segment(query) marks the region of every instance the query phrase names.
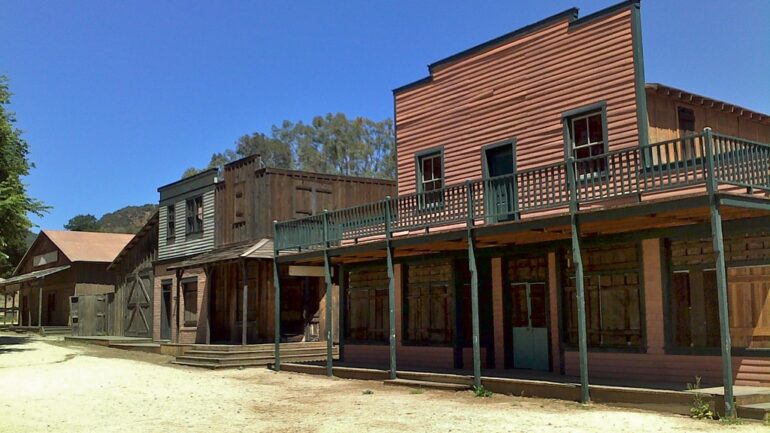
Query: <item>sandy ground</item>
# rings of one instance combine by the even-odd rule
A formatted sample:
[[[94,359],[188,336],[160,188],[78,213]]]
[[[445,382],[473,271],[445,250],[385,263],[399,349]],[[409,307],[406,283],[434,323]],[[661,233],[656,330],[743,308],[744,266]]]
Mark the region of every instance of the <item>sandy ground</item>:
[[[382,386],[379,382],[356,381],[288,373],[277,373],[264,369],[213,371],[171,366],[169,357],[86,345],[73,345],[40,338],[29,339],[0,333],[0,432],[54,432],[70,433],[83,432],[407,432],[672,432],[747,432],[770,431],[770,427],[751,422],[733,425],[639,411],[620,410],[598,405],[584,406],[566,402],[495,395],[490,398],[475,398],[471,392],[452,393],[440,391],[416,392],[407,388]]]

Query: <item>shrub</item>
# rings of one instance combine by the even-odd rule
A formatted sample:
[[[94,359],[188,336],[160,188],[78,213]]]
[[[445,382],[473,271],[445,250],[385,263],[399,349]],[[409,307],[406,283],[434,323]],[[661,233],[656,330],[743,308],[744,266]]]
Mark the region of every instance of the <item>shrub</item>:
[[[701,387],[700,385],[701,381],[701,377],[695,377],[696,380],[694,384],[688,383],[688,389],[693,392],[693,400],[690,409],[690,417],[697,419],[717,419],[718,417],[716,413],[712,410],[710,405],[705,399],[703,394],[698,391]]]
[[[482,397],[487,398],[492,396],[493,392],[487,389],[482,385],[478,386],[475,386],[471,389],[476,397]]]

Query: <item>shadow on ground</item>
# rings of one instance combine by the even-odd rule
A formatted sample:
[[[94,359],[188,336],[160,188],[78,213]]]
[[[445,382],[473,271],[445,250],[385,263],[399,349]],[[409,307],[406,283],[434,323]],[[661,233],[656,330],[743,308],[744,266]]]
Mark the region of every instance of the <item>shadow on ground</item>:
[[[28,337],[6,336],[0,336],[0,354],[6,353],[21,352],[30,350],[32,349],[17,348],[11,346],[20,345],[26,343],[29,339]]]

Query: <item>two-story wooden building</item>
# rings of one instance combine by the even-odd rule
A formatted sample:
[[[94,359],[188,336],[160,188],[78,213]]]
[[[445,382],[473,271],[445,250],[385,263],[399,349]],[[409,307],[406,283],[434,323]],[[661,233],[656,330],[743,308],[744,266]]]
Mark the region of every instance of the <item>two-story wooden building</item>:
[[[215,206],[215,189],[218,171],[214,168],[158,188],[160,196],[158,216],[158,244],[157,259],[154,263],[153,314],[152,334],[154,339],[184,343],[192,343],[204,341],[205,337],[199,329],[198,323],[201,312],[207,280],[205,270],[199,267],[184,269],[170,269],[170,267],[196,255],[211,251],[215,248],[215,220],[217,212]]]
[[[68,332],[70,324],[70,298],[79,295],[102,295],[114,292],[114,280],[106,268],[133,236],[122,234],[42,230],[27,251],[11,277],[0,282],[0,289],[6,293],[20,293],[15,299],[19,299],[17,325],[22,328],[37,329],[43,332],[54,330]]]
[[[341,276],[342,358],[347,364],[387,365],[394,380],[398,369],[472,369],[476,386],[482,374],[513,374],[522,369],[580,377],[583,401],[588,399],[588,378],[685,384],[700,375],[705,383],[724,384],[730,405],[733,382],[770,385],[770,144],[770,116],[663,85],[645,83],[639,1],[628,1],[581,18],[574,8],[431,64],[428,77],[394,90],[398,165],[398,196],[354,208],[279,223],[276,227],[276,267],[322,265]]]
[[[248,344],[273,341],[275,329],[273,270],[274,248],[272,238],[274,220],[320,214],[326,209],[340,209],[372,201],[395,193],[395,181],[324,174],[264,167],[259,156],[251,156],[225,165],[215,188],[215,248],[167,268],[187,274],[193,269],[203,269],[207,283],[201,311],[206,311],[207,315],[199,317],[197,324],[200,342],[226,344]],[[324,312],[325,294],[320,268],[286,267],[280,275],[282,304],[281,317],[282,339],[289,342],[318,341],[326,329]]]

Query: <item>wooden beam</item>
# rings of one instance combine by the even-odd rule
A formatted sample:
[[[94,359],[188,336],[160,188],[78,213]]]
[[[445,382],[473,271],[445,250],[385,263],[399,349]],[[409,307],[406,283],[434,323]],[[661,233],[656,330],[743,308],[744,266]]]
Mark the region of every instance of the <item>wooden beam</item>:
[[[39,294],[38,305],[38,324],[39,332],[43,333],[42,332],[42,282],[38,289]]]
[[[247,324],[248,292],[248,272],[245,259],[241,260],[242,277],[243,279],[242,298],[242,326],[241,344],[245,346],[247,343]]]
[[[392,212],[391,211],[391,197],[387,196],[385,201],[386,219],[386,238],[387,260],[388,290],[388,296],[389,314],[388,318],[389,326],[389,378],[394,381],[397,377],[397,364],[396,347],[397,343],[396,339],[395,294],[395,277],[394,270],[391,225]]]
[[[280,282],[279,263],[277,259],[278,257],[278,251],[274,250],[273,270],[274,270],[273,284],[274,288],[274,368],[275,371],[280,371],[280,363],[281,365],[280,352],[281,326],[281,303]],[[274,234],[274,239],[276,239],[276,229],[277,221],[273,220]]]
[[[213,273],[212,267],[209,264],[204,267],[204,272],[206,280],[205,287],[206,298],[206,302],[205,333],[205,344],[211,344],[211,323],[210,325],[211,317],[211,291],[212,289],[211,280]]]
[[[477,389],[481,387],[480,337],[478,292],[478,273],[477,268],[473,229],[474,225],[474,203],[472,185],[470,181],[466,181],[467,201],[467,221],[468,255],[471,284],[471,301],[472,323],[472,343],[473,361],[474,385]]]
[[[326,366],[327,376],[333,377],[333,317],[332,313],[333,303],[332,299],[333,297],[330,254],[329,255],[328,211],[324,209],[323,220],[324,258],[325,284],[326,288],[325,313],[325,319],[327,346],[327,359]]]

